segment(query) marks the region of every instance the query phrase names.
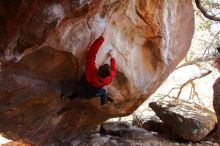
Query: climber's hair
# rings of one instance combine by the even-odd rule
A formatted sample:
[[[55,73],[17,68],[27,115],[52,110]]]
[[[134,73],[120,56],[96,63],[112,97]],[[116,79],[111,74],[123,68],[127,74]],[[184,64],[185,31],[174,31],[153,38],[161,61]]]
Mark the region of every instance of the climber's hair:
[[[106,64],[102,65],[98,68],[98,75],[102,78],[104,78],[110,76],[111,69],[110,65]]]

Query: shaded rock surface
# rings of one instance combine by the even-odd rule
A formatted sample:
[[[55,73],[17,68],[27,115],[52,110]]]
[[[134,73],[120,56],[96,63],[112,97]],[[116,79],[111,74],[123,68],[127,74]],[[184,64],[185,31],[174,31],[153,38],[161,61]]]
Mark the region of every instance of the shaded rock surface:
[[[5,136],[16,140],[20,139],[29,143],[37,145],[47,145],[52,144],[59,145],[68,144],[74,136],[84,132],[109,118],[119,116],[127,115],[131,113],[153,93],[167,77],[186,54],[190,46],[194,28],[194,18],[191,0],[179,1],[150,0],[146,1],[136,0],[132,1],[128,0],[116,0],[112,1],[108,0],[87,0],[83,1],[75,0],[46,0],[42,1],[34,0],[15,0],[13,1],[0,1],[0,35],[2,39],[0,41],[0,58],[2,65],[2,70],[0,74],[0,130]],[[104,62],[108,63],[110,61],[105,59],[109,49],[113,49],[117,63],[117,73],[116,77],[111,84],[107,87],[109,96],[115,101],[110,104],[105,106],[100,106],[99,97],[88,100],[82,99],[77,99],[69,102],[62,100],[61,93],[67,95],[71,94],[75,89],[79,80],[83,73],[85,66],[85,58],[88,48],[91,44],[101,33],[105,29],[106,31],[105,38],[105,42],[97,55],[97,66]]]
[[[215,128],[216,122],[216,115],[212,112],[207,109],[200,106],[196,104],[189,103],[182,101],[178,100],[180,101],[162,102],[152,102],[148,105],[154,110],[156,114],[163,122],[168,131],[169,131],[173,134],[187,140],[194,142],[202,140],[205,137]]]
[[[217,126],[216,139],[218,142],[219,144],[220,142],[220,78],[216,79],[216,80],[213,86],[214,95],[213,96],[213,105],[215,112],[217,116]]]
[[[166,128],[165,126],[161,120],[156,116],[153,116],[153,117],[146,120],[143,120],[142,124],[141,126],[145,129],[149,131],[157,132],[161,134],[168,133],[171,131],[167,130],[167,126]]]

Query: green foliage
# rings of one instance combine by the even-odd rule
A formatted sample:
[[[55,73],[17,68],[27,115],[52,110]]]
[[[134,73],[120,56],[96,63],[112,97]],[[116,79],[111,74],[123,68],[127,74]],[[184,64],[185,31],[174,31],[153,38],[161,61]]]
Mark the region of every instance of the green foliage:
[[[211,29],[211,27],[213,23],[209,20],[204,20],[203,22],[199,24],[198,29],[202,31],[204,31],[208,29]]]
[[[202,0],[202,4],[205,8],[210,9],[219,9],[220,8],[220,4],[219,4],[218,0]]]

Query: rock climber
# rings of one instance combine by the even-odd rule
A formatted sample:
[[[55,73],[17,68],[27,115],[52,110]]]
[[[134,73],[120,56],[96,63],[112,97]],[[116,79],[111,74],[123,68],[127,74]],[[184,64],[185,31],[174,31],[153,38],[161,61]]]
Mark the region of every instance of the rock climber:
[[[103,105],[110,102],[112,99],[107,96],[107,90],[103,88],[105,86],[111,83],[112,79],[116,76],[116,60],[113,58],[111,49],[108,54],[110,57],[111,66],[108,64],[104,64],[98,67],[98,69],[97,70],[96,63],[96,55],[98,52],[101,46],[104,41],[103,32],[101,36],[94,41],[94,42],[89,49],[89,50],[86,57],[86,67],[85,72],[82,77],[79,83],[79,85],[77,89],[73,94],[69,96],[70,99],[74,99],[76,97],[81,97],[90,98],[98,96],[100,97],[101,104]]]

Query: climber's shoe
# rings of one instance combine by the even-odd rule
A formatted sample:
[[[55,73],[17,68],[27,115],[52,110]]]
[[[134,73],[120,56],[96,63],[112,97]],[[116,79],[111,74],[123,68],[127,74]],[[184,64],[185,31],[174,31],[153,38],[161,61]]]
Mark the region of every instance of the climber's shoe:
[[[105,97],[107,98],[102,99],[101,97],[101,105],[105,105],[110,103],[114,100],[113,99],[107,96]]]

